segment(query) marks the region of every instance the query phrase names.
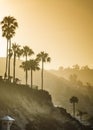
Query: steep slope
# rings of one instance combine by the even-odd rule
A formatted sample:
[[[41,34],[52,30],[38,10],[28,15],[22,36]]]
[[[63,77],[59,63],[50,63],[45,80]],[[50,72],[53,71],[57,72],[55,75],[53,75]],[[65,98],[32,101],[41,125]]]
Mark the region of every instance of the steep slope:
[[[63,78],[59,78],[59,77],[52,74],[48,71],[45,71],[44,74],[44,89],[48,91],[49,91],[49,92],[52,96],[53,104],[54,102],[55,106],[60,106],[66,108],[68,112],[70,112],[72,115],[72,104],[69,103],[69,98],[70,100],[71,96],[77,96],[79,100],[79,104],[78,102],[76,109],[79,110],[77,109],[84,111],[86,111],[87,112],[89,116],[93,116],[93,88],[89,88],[83,85],[80,85],[72,84],[67,80]],[[19,59],[16,63],[16,77],[18,77],[21,81],[22,84],[25,83],[25,72],[20,68],[19,67],[21,63],[21,62]],[[33,73],[34,86],[35,85],[37,85],[40,90],[41,75],[41,71],[37,71]],[[1,65],[3,65],[3,67],[0,67],[0,73],[3,77],[4,73],[4,69],[5,67],[4,65],[5,59],[2,59],[2,64],[0,64]],[[30,73],[29,71],[28,78],[28,82],[30,86]],[[13,68],[12,65],[12,59],[11,61],[11,73]],[[12,73],[11,74],[12,76]]]
[[[49,130],[47,129],[54,130],[52,129],[56,130],[60,129],[61,130],[69,130],[70,127],[71,129],[72,130],[83,130],[83,126],[76,120],[70,116],[71,115],[67,113],[65,109],[61,108],[57,108],[53,106],[52,100],[51,97],[48,92],[40,90],[35,90],[30,88],[26,86],[20,85],[16,85],[9,83],[4,82],[6,81],[0,81],[0,117],[2,117],[6,115],[10,115],[11,116],[16,120],[15,122],[16,126],[15,124],[12,129],[14,130],[17,125],[16,130],[20,129],[33,130],[44,130],[42,129]]]

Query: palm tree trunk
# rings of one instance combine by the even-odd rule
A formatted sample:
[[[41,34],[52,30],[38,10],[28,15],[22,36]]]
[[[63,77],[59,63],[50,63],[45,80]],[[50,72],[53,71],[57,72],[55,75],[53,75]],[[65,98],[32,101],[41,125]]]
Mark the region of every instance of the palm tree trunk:
[[[43,74],[44,67],[43,63],[44,64],[42,59],[42,65],[41,76],[41,88],[43,91]]]
[[[73,103],[73,115],[75,118],[75,103]]]
[[[28,76],[27,69],[26,70],[26,86],[27,84]],[[27,54],[26,56],[26,63],[27,61]]]
[[[27,69],[26,71],[26,86],[27,84],[27,78],[28,80]]]
[[[7,75],[8,63],[8,40],[7,38],[7,43],[6,56],[6,68],[4,77],[6,80]]]
[[[9,55],[9,59],[8,68],[8,79],[10,79],[10,57]]]
[[[32,68],[31,70],[31,89],[33,85],[33,79]]]
[[[14,51],[14,55],[13,68],[13,84],[15,81],[15,68],[16,56],[15,52]]]
[[[10,50],[9,52],[9,59],[8,72],[8,78],[10,81]],[[11,38],[9,41],[9,51],[11,48]]]

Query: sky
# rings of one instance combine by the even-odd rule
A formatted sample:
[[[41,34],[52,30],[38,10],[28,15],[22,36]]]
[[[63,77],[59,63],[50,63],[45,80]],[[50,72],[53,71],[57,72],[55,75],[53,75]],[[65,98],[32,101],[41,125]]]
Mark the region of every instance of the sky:
[[[14,16],[17,20],[19,26],[17,30],[15,35],[12,40],[12,43],[16,42],[16,43],[21,45],[22,46],[28,45],[29,47],[33,49],[36,54],[42,51],[44,51],[48,53],[51,58],[51,63],[47,63],[45,67],[48,69],[58,69],[59,66],[65,66],[63,67],[71,66],[77,64],[81,66],[85,65],[89,65],[89,67],[93,67],[93,14],[93,0],[0,0],[0,22],[6,16]],[[2,37],[2,31],[0,26],[0,57],[2,57],[6,56],[6,39]]]

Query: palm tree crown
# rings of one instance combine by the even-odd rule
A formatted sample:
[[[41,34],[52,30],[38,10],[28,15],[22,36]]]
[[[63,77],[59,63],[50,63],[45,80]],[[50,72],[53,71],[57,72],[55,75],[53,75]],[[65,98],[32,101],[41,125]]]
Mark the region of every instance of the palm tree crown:
[[[28,47],[29,46],[24,46],[23,49],[23,56],[25,56],[26,57],[26,61],[27,61],[27,56],[32,56],[30,55],[34,54],[33,50]]]
[[[35,71],[35,70],[39,70],[40,68],[39,67],[39,63],[36,59],[32,59],[30,60],[29,61],[29,69],[31,69]]]
[[[78,103],[78,101],[79,101],[77,97],[74,96],[70,98],[70,103]]]
[[[4,18],[2,22],[1,20],[2,28],[2,36],[8,38],[6,39],[11,39],[15,34],[15,30],[18,26],[18,24],[15,18],[11,16],[7,16],[5,17]]]
[[[19,66],[25,70],[23,71],[29,70],[29,62],[27,61],[23,62],[21,62],[23,63]]]
[[[50,62],[51,60],[51,59],[48,55],[48,53],[46,53],[43,51],[44,52],[40,52],[37,56],[37,59],[44,62]]]

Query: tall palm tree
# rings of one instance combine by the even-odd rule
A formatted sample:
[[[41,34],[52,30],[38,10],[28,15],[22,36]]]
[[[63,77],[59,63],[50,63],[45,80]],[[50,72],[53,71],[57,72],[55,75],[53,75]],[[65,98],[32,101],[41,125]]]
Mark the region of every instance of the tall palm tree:
[[[40,69],[39,66],[39,61],[38,63],[37,59],[33,59],[29,60],[29,68],[31,72],[31,89],[33,85],[33,71],[35,71]]]
[[[73,96],[70,98],[70,103],[74,104],[73,105],[73,115],[75,118],[75,106],[77,102],[78,104],[79,99],[77,97]]]
[[[11,16],[6,16],[6,18],[5,16],[1,22],[2,28],[2,36],[6,38],[7,40],[7,44],[6,57],[6,66],[5,73],[6,77],[8,72],[8,79],[10,76],[10,57],[8,60],[8,56],[10,56],[10,55],[9,53],[8,55],[8,49],[11,49],[11,38],[15,35],[15,31],[18,26],[17,20],[13,17]],[[9,61],[9,66],[8,64]],[[10,54],[10,50],[9,52]],[[9,71],[8,69],[9,67]]]
[[[12,45],[13,57],[13,84],[15,81],[15,71],[16,61],[16,57],[20,57],[21,56],[20,49],[20,45],[19,45],[15,43],[13,44]],[[19,54],[20,54],[20,55],[19,56]]]
[[[29,62],[27,61],[23,62],[21,62],[23,63],[19,66],[25,70],[23,71],[29,70]],[[27,76],[26,74],[26,86],[27,84],[28,74]]]
[[[34,54],[33,50],[28,47],[29,46],[24,46],[23,49],[23,56],[25,56],[26,60],[25,58],[26,63],[28,59],[28,56],[32,56],[30,55]],[[28,71],[26,69],[26,84],[27,86],[27,81],[28,77],[27,79],[28,75]]]
[[[44,52],[39,52],[41,53],[37,54],[37,60],[41,61],[42,62],[42,66],[41,77],[41,88],[43,91],[43,77],[44,65],[45,62],[50,62],[51,60],[51,59],[48,55],[48,53],[46,53],[43,51]]]

